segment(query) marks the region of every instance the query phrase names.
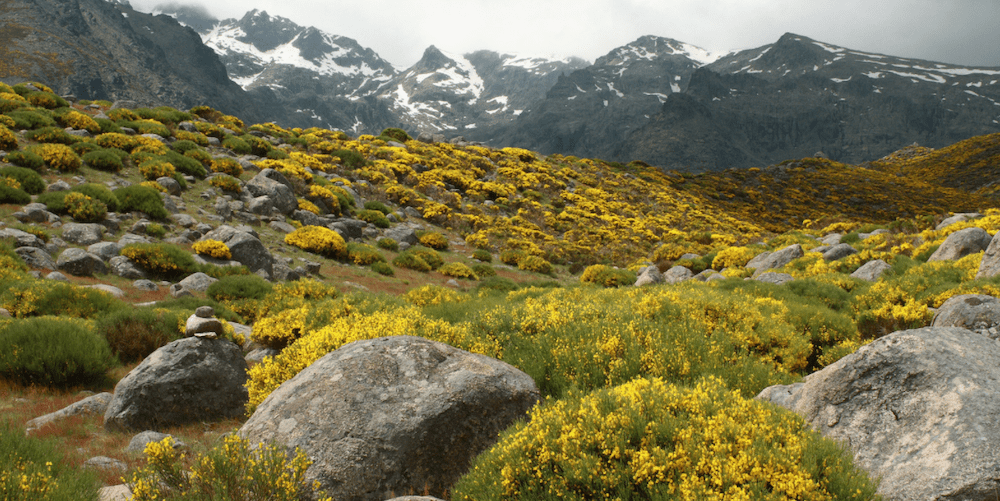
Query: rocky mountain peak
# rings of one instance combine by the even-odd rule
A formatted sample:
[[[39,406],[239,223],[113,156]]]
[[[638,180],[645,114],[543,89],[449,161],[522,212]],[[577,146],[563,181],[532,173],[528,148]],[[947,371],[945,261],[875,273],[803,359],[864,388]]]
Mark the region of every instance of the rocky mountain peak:
[[[187,5],[176,3],[161,4],[156,6],[151,13],[153,15],[165,14],[175,19],[181,24],[189,27],[200,33],[208,31],[220,21],[209,13],[204,7],[196,5]]]

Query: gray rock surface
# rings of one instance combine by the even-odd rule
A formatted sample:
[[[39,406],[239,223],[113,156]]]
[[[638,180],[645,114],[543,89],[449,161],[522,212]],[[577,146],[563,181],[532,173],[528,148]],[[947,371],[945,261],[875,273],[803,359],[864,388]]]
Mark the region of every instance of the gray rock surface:
[[[759,255],[746,265],[746,269],[756,269],[755,276],[767,270],[780,268],[794,260],[802,257],[805,254],[800,244],[794,244],[774,252],[759,260],[758,262]]]
[[[156,291],[160,288],[153,282],[147,279],[138,279],[140,280],[135,280],[132,284],[133,287],[139,290],[150,291]]]
[[[111,401],[113,396],[110,392],[105,392],[85,398],[59,410],[33,419],[26,423],[26,433],[30,434],[35,431],[50,423],[73,416],[82,415],[103,415]]]
[[[653,265],[654,266],[648,266],[642,269],[634,285],[634,286],[638,287],[655,284],[663,283],[665,279],[664,275],[659,270],[657,266]]]
[[[121,251],[121,247],[115,242],[98,242],[87,247],[88,252],[98,256],[105,261],[108,261],[114,257],[119,255]]]
[[[12,239],[15,247],[30,247],[45,248],[45,243],[42,239],[35,235],[15,228],[2,228],[0,231],[0,239]]]
[[[250,180],[246,184],[245,189],[254,197],[266,196],[271,202],[273,206],[283,214],[291,214],[294,210],[298,208],[298,203],[293,190],[290,186],[273,179],[275,174],[284,177],[280,173],[271,169],[264,169]]]
[[[997,339],[997,327],[1000,323],[1000,300],[992,296],[968,294],[951,297],[939,307],[931,323],[931,327],[961,327],[987,336],[993,339]]]
[[[132,279],[147,279],[147,274],[130,259],[128,257],[119,255],[110,259],[108,264],[111,272],[115,275],[123,278]]]
[[[245,386],[247,365],[238,346],[226,340],[204,340],[193,336],[169,343],[155,351],[120,381],[115,388],[114,397],[104,417],[104,427],[109,430],[129,430],[160,429],[170,426],[238,417],[244,414],[248,394]]]
[[[792,275],[786,273],[768,272],[763,272],[752,279],[762,282],[778,285],[782,285],[795,279]]]
[[[812,427],[824,435],[843,443],[853,452],[856,464],[882,480],[878,491],[888,500],[985,500],[994,498],[1000,478],[1000,462],[996,453],[1000,446],[1000,344],[966,329],[931,327],[894,333],[878,339],[827,367],[806,377],[800,385],[768,387],[757,398],[773,402],[800,413]]]
[[[693,278],[694,274],[691,270],[683,266],[674,266],[662,274],[663,282],[670,284],[676,284]]]
[[[224,334],[223,324],[219,319],[212,317],[207,318],[194,314],[187,319],[185,326],[185,332],[187,336],[196,336],[201,337],[214,338]]]
[[[408,225],[397,225],[397,226],[386,229],[383,235],[384,237],[393,239],[399,243],[406,243],[412,245],[416,245],[419,241],[414,228]]]
[[[179,183],[173,178],[164,176],[156,179],[156,183],[166,189],[168,194],[173,195],[179,195],[182,193],[182,189]]]
[[[19,247],[14,250],[28,266],[32,268],[54,270],[57,268],[56,262],[46,250],[35,247]]]
[[[1000,231],[991,240],[984,253],[980,267],[975,278],[977,279],[984,278],[989,278],[1000,274],[1000,237]]]
[[[935,230],[940,230],[945,228],[950,225],[955,223],[962,222],[982,217],[981,213],[957,213],[952,216],[945,219],[935,227]]]
[[[320,487],[335,499],[380,501],[393,497],[390,493],[423,492],[440,496],[466,471],[472,458],[495,442],[498,433],[520,418],[539,400],[538,391],[532,378],[503,362],[459,350],[444,344],[409,335],[354,342],[326,355],[274,391],[258,408],[238,433],[254,441],[273,441],[289,448],[299,447],[315,461],[306,472],[306,481],[318,480]]]
[[[172,435],[151,430],[147,430],[134,435],[125,449],[126,452],[135,452],[142,453],[146,445],[153,442],[159,442],[168,437],[173,438],[173,449],[178,450],[187,448],[187,445]]]
[[[102,241],[105,229],[102,225],[94,223],[68,223],[62,226],[62,238],[68,242],[79,245],[90,245]]]
[[[849,244],[838,244],[831,247],[823,253],[824,260],[831,261],[838,260],[857,253],[857,250]]]
[[[891,265],[880,259],[876,259],[868,262],[860,267],[850,275],[853,278],[874,282],[878,280],[885,271],[891,269]]]
[[[69,248],[61,252],[56,262],[57,268],[74,276],[91,276],[96,273],[108,273],[108,266],[101,258],[82,249],[78,248]]]
[[[217,240],[225,243],[230,250],[232,259],[244,265],[253,273],[264,272],[269,279],[273,272],[274,258],[256,235],[246,231],[241,231],[228,225],[222,225],[204,236],[199,240]]]
[[[125,297],[125,292],[121,289],[117,287],[106,284],[94,284],[92,285],[86,285],[81,287],[89,288],[101,291],[109,294],[115,297],[120,299]]]
[[[967,255],[986,250],[991,243],[992,237],[984,230],[978,227],[974,227],[957,231],[948,236],[938,249],[928,258],[928,262],[946,260],[957,260]]]
[[[219,280],[201,272],[197,272],[186,277],[179,282],[181,285],[190,290],[195,291],[204,292],[212,284]]]

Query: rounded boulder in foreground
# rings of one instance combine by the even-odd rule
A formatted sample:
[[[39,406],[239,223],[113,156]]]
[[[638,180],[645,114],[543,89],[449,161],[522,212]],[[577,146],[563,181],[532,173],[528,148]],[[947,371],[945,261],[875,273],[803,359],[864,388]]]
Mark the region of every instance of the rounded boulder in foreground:
[[[335,499],[383,501],[401,493],[419,492],[441,497],[467,470],[473,458],[497,441],[498,433],[520,419],[540,399],[538,390],[532,378],[504,362],[460,350],[445,344],[413,336],[397,336],[354,342],[326,355],[271,393],[239,432],[253,442],[272,441],[291,449],[301,448],[314,462],[306,472],[307,482],[319,481],[319,488]]]

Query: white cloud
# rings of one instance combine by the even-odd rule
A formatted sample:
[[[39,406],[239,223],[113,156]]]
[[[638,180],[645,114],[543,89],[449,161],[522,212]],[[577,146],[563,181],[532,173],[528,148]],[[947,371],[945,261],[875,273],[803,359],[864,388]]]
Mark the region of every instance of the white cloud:
[[[452,52],[465,53],[480,49],[558,56],[576,55],[591,60],[647,34],[673,38],[712,50],[748,49],[776,41],[783,33],[792,32],[837,45],[865,51],[969,65],[1000,66],[1000,30],[994,29],[995,20],[1000,18],[1000,1],[980,0],[784,0],[436,0],[419,3],[400,0],[377,0],[333,3],[326,0],[218,0],[211,2],[194,1],[219,17],[240,17],[252,7],[336,34],[354,38],[400,68],[414,64],[430,44]],[[136,9],[147,11],[165,0],[131,0]]]

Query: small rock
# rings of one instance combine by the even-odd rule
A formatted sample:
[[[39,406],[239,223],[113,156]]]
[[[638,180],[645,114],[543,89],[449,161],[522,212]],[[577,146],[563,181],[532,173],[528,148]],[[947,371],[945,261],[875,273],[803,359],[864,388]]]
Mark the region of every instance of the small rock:
[[[133,282],[133,287],[140,290],[151,291],[156,291],[160,289],[156,284],[151,281],[147,279],[141,279]]]
[[[174,298],[189,297],[193,297],[193,293],[182,285],[178,284],[170,285],[169,294]]]
[[[126,452],[135,452],[142,453],[147,444],[154,442],[160,442],[168,437],[173,438],[173,448],[176,450],[186,449],[187,445],[172,435],[149,430],[137,434],[130,440],[129,444],[125,449]]]
[[[197,317],[204,318],[214,318],[215,314],[213,306],[201,306],[196,309],[195,314]]]

